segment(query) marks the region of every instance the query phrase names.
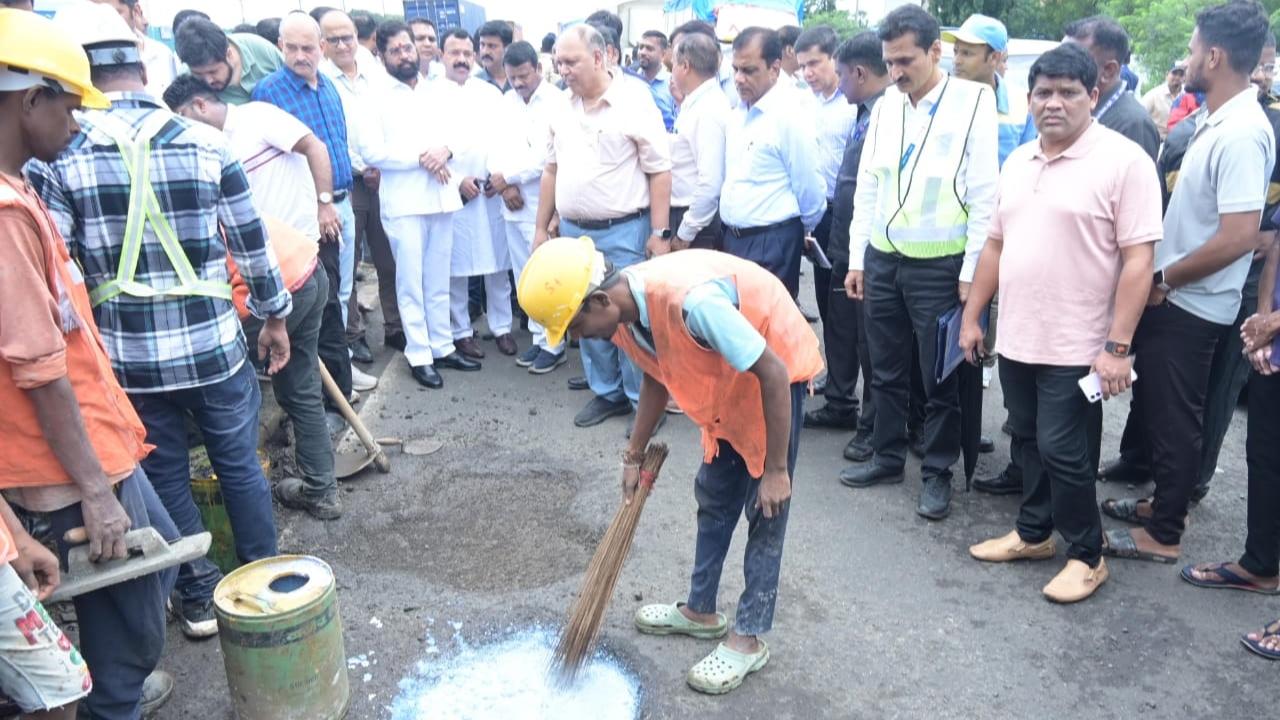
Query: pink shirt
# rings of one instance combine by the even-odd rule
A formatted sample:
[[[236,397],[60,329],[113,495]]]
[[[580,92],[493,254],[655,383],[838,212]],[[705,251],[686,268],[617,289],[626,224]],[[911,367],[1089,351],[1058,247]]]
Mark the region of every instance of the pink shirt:
[[[1000,264],[1000,304],[997,352],[1016,362],[1059,366],[1090,366],[1102,350],[1112,323],[1116,288],[1121,268],[1121,248],[1162,239],[1161,194],[1154,163],[1139,145],[1095,122],[1067,151],[1051,161],[1044,156],[1038,141],[1016,148],[1003,166],[996,209],[988,235],[1004,241]]]

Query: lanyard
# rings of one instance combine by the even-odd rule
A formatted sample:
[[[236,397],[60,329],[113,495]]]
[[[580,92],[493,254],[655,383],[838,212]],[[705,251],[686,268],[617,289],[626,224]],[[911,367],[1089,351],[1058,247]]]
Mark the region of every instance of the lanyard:
[[[929,111],[929,119],[919,143],[922,148],[929,135],[939,106],[945,95],[949,82],[949,76],[944,84],[937,101],[932,106]],[[905,170],[917,148],[917,142],[912,141],[901,155],[899,171],[901,173]],[[903,129],[905,135],[905,119],[906,113],[905,106],[910,98],[904,96]]]
[[[1101,118],[1119,99],[1126,91],[1124,90],[1123,86],[1119,86],[1117,89],[1107,101],[1092,117]]]

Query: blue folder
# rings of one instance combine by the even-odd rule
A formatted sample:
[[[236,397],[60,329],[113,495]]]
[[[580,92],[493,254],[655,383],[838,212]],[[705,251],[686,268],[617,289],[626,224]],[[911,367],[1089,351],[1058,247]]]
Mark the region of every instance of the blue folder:
[[[937,322],[934,371],[935,381],[941,383],[954,372],[965,359],[964,353],[960,348],[958,343],[962,324],[963,306],[958,304],[939,316]],[[979,320],[980,326],[985,334],[989,324],[989,308],[984,308]]]

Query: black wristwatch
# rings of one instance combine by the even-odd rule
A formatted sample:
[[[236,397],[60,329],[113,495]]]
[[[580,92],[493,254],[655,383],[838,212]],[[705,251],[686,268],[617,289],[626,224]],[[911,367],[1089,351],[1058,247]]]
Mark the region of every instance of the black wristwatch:
[[[1132,345],[1129,343],[1123,343],[1107,340],[1104,345],[1104,351],[1116,357],[1127,358],[1133,356]]]
[[[1159,270],[1156,270],[1153,277],[1153,285],[1166,294],[1166,295],[1171,292],[1173,288],[1169,285],[1167,283],[1165,279],[1165,273],[1163,269]]]
[[[652,230],[651,235],[659,238],[663,240],[671,240],[674,235],[673,231],[669,228],[664,228],[660,229],[656,229]]]

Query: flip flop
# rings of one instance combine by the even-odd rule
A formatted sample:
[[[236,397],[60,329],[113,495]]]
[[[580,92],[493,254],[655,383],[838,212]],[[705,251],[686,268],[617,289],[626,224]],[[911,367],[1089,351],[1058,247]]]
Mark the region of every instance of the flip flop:
[[[763,668],[769,660],[769,648],[763,640],[758,640],[760,647],[756,653],[746,654],[734,651],[721,642],[714,651],[690,669],[686,679],[690,687],[700,692],[715,695],[725,694],[740,686],[748,675]]]
[[[1280,660],[1280,650],[1269,649],[1263,646],[1261,641],[1271,637],[1280,636],[1280,619],[1268,625],[1264,630],[1262,637],[1257,640],[1250,639],[1247,634],[1241,637],[1242,644],[1250,651],[1268,660]]]
[[[690,620],[678,609],[685,603],[674,603],[672,604],[654,604],[643,606],[636,611],[633,624],[640,633],[655,635],[670,635],[681,634],[702,639],[717,639],[723,637],[728,631],[727,619],[723,613],[717,613],[717,625],[704,625]]]
[[[1256,585],[1228,568],[1228,563],[1220,563],[1203,568],[1202,572],[1213,572],[1217,577],[1213,579],[1201,579],[1194,576],[1193,571],[1197,569],[1194,565],[1185,566],[1180,573],[1180,577],[1187,582],[1197,587],[1215,589],[1232,589],[1272,596],[1280,594],[1280,588],[1266,588]]]
[[[1103,514],[1122,521],[1136,525],[1143,525],[1145,520],[1136,513],[1139,503],[1151,504],[1151,498],[1110,499],[1104,500],[1100,507]]]
[[[1104,536],[1104,541],[1101,554],[1124,559],[1132,559],[1141,560],[1164,564],[1172,564],[1178,561],[1179,557],[1172,557],[1138,549],[1130,529],[1105,531]]]

